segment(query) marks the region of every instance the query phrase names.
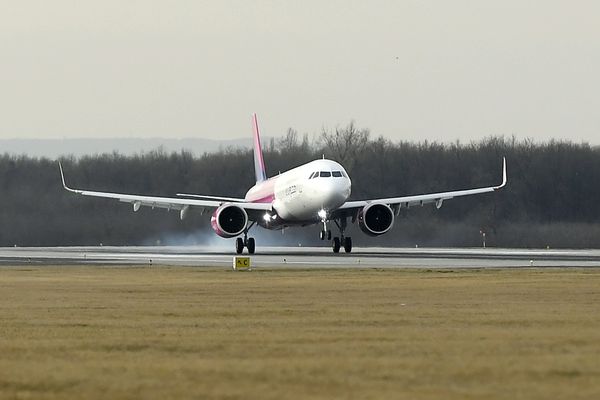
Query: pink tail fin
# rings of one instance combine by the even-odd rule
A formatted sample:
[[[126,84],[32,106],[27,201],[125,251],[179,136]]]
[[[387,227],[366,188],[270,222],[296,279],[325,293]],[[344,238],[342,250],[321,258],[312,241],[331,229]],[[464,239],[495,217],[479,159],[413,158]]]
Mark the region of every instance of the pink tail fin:
[[[253,146],[254,144],[254,163],[256,179],[256,182],[261,182],[266,180],[266,173],[264,161],[262,151],[260,139],[259,127],[258,126],[257,115],[253,114],[252,118],[254,139]]]

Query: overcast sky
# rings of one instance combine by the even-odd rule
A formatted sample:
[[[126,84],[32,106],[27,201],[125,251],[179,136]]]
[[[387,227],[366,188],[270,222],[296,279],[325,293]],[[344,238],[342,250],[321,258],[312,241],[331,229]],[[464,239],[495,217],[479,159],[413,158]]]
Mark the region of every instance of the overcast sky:
[[[538,139],[563,138],[600,144],[600,1],[509,0],[395,1],[131,1],[0,0],[0,138],[127,137],[173,137],[238,138],[251,134],[250,113],[258,112],[264,135],[281,136],[289,126],[310,134],[355,120],[359,126],[393,139],[473,140],[497,133]]]

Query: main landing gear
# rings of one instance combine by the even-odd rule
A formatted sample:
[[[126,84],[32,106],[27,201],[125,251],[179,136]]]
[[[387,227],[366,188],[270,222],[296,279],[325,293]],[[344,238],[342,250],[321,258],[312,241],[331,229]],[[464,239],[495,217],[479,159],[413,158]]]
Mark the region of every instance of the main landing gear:
[[[344,250],[346,253],[350,253],[352,250],[352,242],[351,237],[347,237],[341,236],[341,238],[335,237],[333,238],[332,243],[332,248],[334,253],[339,253],[342,246],[343,246]]]
[[[341,218],[339,224],[337,220],[334,220],[334,222],[337,226],[340,232],[340,237],[333,237],[332,244],[332,248],[334,253],[339,253],[341,248],[343,247],[346,253],[350,253],[352,250],[352,241],[351,237],[345,237],[344,233],[347,226],[347,218]],[[331,240],[331,231],[326,229],[326,223],[327,222],[323,221],[323,229],[320,233],[320,239],[323,240],[327,237],[327,240]]]
[[[249,254],[255,254],[255,238],[247,236],[249,229],[254,225],[254,221],[251,225],[244,230],[244,235],[243,239],[239,237],[236,240],[236,254],[242,254],[244,247],[248,248],[247,249]]]

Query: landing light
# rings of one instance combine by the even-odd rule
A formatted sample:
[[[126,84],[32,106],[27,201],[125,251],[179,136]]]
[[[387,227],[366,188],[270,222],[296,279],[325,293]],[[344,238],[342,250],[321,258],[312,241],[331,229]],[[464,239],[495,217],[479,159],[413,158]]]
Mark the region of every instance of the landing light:
[[[271,222],[269,221],[274,220],[278,217],[276,215],[272,215],[267,212],[263,216],[264,221],[267,222]]]
[[[326,210],[322,209],[320,210],[319,210],[317,214],[318,214],[318,215],[321,219],[325,219],[327,217],[327,213]]]

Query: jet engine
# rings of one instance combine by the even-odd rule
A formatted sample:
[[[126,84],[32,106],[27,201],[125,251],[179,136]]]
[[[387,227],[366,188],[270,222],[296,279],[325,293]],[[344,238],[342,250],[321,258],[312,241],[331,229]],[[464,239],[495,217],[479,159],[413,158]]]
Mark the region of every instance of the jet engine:
[[[229,203],[230,204],[223,204],[215,210],[211,218],[211,225],[214,231],[220,236],[226,238],[234,237],[240,235],[246,227],[248,222],[248,216],[245,210],[237,205]]]
[[[387,204],[367,204],[359,213],[358,218],[359,226],[362,231],[368,235],[373,236],[378,236],[383,234],[390,230],[393,225],[394,219],[394,212]]]

